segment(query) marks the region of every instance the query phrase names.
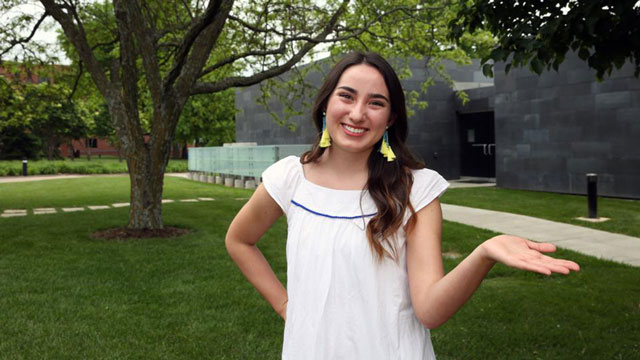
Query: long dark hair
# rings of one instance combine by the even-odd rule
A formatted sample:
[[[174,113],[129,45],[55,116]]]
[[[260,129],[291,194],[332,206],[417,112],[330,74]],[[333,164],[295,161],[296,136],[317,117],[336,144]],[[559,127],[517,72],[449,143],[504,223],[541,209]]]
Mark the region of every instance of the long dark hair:
[[[354,65],[365,64],[376,68],[383,77],[390,96],[391,108],[391,116],[395,121],[387,130],[390,145],[396,155],[396,159],[390,163],[376,150],[380,148],[382,139],[377,142],[368,159],[368,180],[366,186],[378,210],[376,214],[369,222],[366,229],[367,236],[372,250],[380,261],[385,257],[397,260],[396,234],[402,224],[405,212],[409,209],[411,216],[408,226],[413,226],[415,211],[410,202],[410,192],[413,182],[412,169],[421,169],[425,165],[415,158],[406,147],[408,128],[404,93],[397,75],[389,63],[377,53],[352,52],[344,57],[331,69],[319,91],[313,107],[312,119],[319,132],[311,150],[304,153],[300,159],[303,164],[317,161],[324,152],[325,148],[320,147],[323,113],[327,106],[328,101],[344,71]]]

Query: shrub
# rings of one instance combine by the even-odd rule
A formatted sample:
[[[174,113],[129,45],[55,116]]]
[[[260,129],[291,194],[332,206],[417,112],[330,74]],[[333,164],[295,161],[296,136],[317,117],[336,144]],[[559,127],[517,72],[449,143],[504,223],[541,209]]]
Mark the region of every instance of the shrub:
[[[77,159],[74,161],[67,159],[53,161],[41,160],[30,160],[28,168],[28,175],[34,175],[69,174],[112,174],[119,173],[124,174],[128,173],[127,163],[124,161],[121,162],[114,158],[103,157],[102,159],[95,158],[90,161],[82,159]],[[11,161],[0,161],[0,176],[22,176],[22,160],[13,160]],[[166,168],[166,172],[184,172],[188,171],[188,164],[186,160],[170,160]]]

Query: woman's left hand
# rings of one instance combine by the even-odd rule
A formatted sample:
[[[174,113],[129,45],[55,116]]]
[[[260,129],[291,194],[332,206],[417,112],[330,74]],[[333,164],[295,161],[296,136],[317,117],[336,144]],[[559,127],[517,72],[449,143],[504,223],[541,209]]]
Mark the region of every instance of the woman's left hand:
[[[535,272],[547,275],[554,273],[568,274],[572,271],[580,271],[579,264],[569,260],[557,259],[543,254],[545,253],[555,252],[556,248],[553,244],[547,243],[538,243],[519,237],[508,235],[500,235],[486,241],[480,246],[486,259],[495,262],[499,262],[514,268]]]

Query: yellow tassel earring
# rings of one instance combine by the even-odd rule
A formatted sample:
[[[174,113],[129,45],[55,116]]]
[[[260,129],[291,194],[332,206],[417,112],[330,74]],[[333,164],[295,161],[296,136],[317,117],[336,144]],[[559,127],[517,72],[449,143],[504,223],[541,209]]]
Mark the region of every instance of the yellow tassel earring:
[[[326,115],[327,114],[323,113],[323,124],[322,135],[319,146],[325,148],[330,146],[331,144],[330,137],[326,124]]]
[[[394,161],[396,157],[393,151],[390,146],[388,138],[388,131],[385,131],[382,141],[381,146],[379,151],[381,152],[384,157],[386,157],[388,162]]]

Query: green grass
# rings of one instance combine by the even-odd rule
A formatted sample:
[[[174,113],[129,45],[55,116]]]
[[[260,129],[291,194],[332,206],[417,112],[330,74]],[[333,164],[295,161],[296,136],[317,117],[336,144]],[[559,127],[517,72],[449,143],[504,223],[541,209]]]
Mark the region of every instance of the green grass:
[[[46,160],[28,160],[28,175],[72,174],[101,174],[124,173],[128,172],[126,161],[121,161],[114,157],[109,157],[105,156],[101,158],[94,156],[90,161],[85,158],[78,158],[74,160],[68,159],[50,161]],[[0,162],[0,176],[22,176],[23,173],[21,160],[5,160]],[[186,172],[188,167],[187,160],[178,160],[170,159],[165,172]]]
[[[211,197],[217,199],[212,202],[165,204],[164,213],[165,224],[193,229],[189,235],[171,239],[151,239],[123,242],[95,240],[89,237],[90,232],[126,224],[127,208],[0,219],[0,314],[0,359],[48,358],[53,359],[121,358],[168,359],[279,359],[284,324],[243,277],[229,258],[224,247],[224,235],[231,220],[251,192],[167,177],[165,181],[165,198]],[[438,359],[631,359],[640,355],[640,269],[560,250],[559,255],[579,261],[583,271],[571,275],[546,277],[497,266],[469,303],[446,324],[431,332]],[[0,202],[8,208],[105,204],[122,201],[128,192],[126,177],[102,177],[23,183],[0,184]],[[493,233],[445,221],[442,249],[465,255]],[[262,239],[260,246],[279,278],[286,281],[285,245],[286,223],[281,219]],[[445,260],[446,269],[450,269],[460,260]]]
[[[94,205],[106,205],[118,202],[129,202],[130,190],[130,181],[127,175],[108,177],[90,177],[79,179],[62,179],[28,182],[20,182],[0,184],[0,212],[7,208],[16,209],[31,209],[39,207],[68,207]],[[192,181],[166,176],[163,198],[170,199],[182,199],[191,198],[195,195],[202,197],[211,197],[206,194],[211,193],[211,187]],[[238,195],[236,190],[229,189],[228,193],[224,192],[225,196],[232,194]],[[248,197],[250,193],[244,193],[243,197]],[[198,194],[203,190],[204,194]]]
[[[591,223],[574,219],[578,216],[587,217],[587,200],[586,196],[498,188],[494,187],[481,187],[479,188],[466,188],[450,189],[442,196],[441,201],[445,203],[520,214],[612,232],[640,237],[640,200],[617,199],[600,197],[598,201],[598,216],[611,218],[611,220],[600,223]]]

